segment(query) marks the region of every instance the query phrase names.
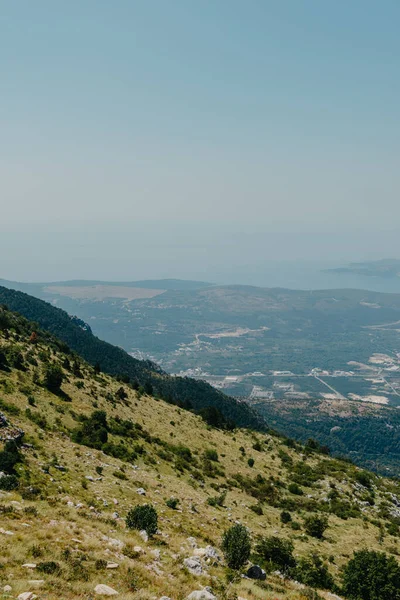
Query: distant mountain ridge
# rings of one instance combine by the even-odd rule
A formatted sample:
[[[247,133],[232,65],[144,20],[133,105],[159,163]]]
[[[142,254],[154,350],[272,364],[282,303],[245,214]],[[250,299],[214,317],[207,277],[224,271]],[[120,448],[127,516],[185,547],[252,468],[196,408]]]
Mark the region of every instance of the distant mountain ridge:
[[[83,280],[78,279],[72,280],[45,282],[19,282],[2,279],[0,277],[0,284],[6,287],[11,287],[23,291],[36,287],[40,288],[52,286],[65,286],[74,287],[103,285],[121,287],[129,287],[153,289],[178,290],[183,290],[198,289],[215,285],[211,283],[207,282],[192,280],[184,280],[171,278],[150,280],[126,281]]]

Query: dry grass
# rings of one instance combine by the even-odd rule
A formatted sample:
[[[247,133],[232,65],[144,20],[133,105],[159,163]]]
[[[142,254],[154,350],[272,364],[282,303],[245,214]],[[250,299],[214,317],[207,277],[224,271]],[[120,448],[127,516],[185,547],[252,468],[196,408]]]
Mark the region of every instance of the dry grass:
[[[44,492],[44,497],[38,501],[24,500],[19,493],[0,492],[0,504],[14,507],[14,512],[0,515],[2,529],[13,532],[12,537],[1,533],[1,585],[10,584],[14,595],[31,589],[30,579],[44,579],[41,594],[47,598],[91,598],[96,583],[106,583],[119,591],[121,600],[155,599],[165,594],[175,600],[182,600],[193,590],[208,585],[218,592],[218,597],[233,597],[235,593],[248,600],[289,598],[293,600],[302,598],[301,590],[277,578],[268,578],[268,589],[246,579],[227,586],[225,569],[222,565],[209,567],[203,576],[194,577],[183,569],[183,559],[193,555],[187,537],[194,536],[201,547],[210,544],[218,547],[224,530],[237,520],[249,527],[252,535],[276,535],[292,539],[296,556],[316,551],[325,557],[335,556],[331,569],[334,576],[355,550],[367,547],[393,552],[397,542],[393,536],[386,535],[379,541],[380,531],[376,526],[359,518],[345,520],[329,515],[330,525],[323,540],[306,537],[303,531],[294,531],[280,522],[281,509],[263,504],[264,515],[257,515],[249,508],[257,501],[237,487],[229,488],[223,507],[211,507],[206,499],[218,493],[210,484],[225,484],[235,473],[254,478],[258,473],[287,482],[291,477],[278,454],[282,448],[295,461],[303,460],[297,451],[282,446],[280,438],[243,431],[224,432],[208,428],[198,416],[147,396],[138,394],[126,387],[128,399],[114,405],[105,398],[106,393],[113,395],[121,384],[106,376],[94,377],[92,370],[85,367],[84,389],[78,389],[73,375],[62,387],[73,402],[67,402],[32,383],[33,368],[25,373],[17,371],[0,374],[0,397],[19,408],[21,415],[11,417],[12,422],[26,430],[26,438],[34,447],[25,450],[24,478]],[[140,439],[146,453],[132,465],[126,464],[99,451],[72,443],[67,432],[78,425],[72,413],[89,415],[94,409],[105,409],[109,416],[118,416],[139,423],[152,435],[173,444],[187,445],[199,462],[205,449],[216,449],[225,475],[210,479],[203,485],[195,481],[188,472],[178,473],[172,463],[159,457],[159,446]],[[151,502],[158,510],[160,534],[145,544],[138,532],[125,530],[124,518],[129,508],[144,502]],[[331,480],[345,493],[353,491],[352,481],[327,477],[316,487],[305,489],[307,494],[320,498],[326,495]],[[60,576],[28,570],[21,565],[52,560],[59,562],[63,568]],[[46,416],[50,428],[43,430],[25,416],[26,408]],[[95,570],[98,559],[118,563],[120,568],[113,570]],[[165,503],[171,496],[180,500],[178,511],[168,508]],[[36,408],[27,404],[27,387],[35,398]],[[85,476],[97,478],[96,467],[103,467],[102,477],[90,483]],[[319,456],[306,458],[309,466],[326,459]],[[120,480],[114,474],[123,468],[127,480]],[[301,510],[293,517],[301,523],[306,513]],[[370,507],[366,514],[376,518],[377,507]],[[146,490],[146,498],[139,496],[136,491],[140,486]],[[265,449],[260,452],[252,448],[257,440]],[[141,546],[144,551],[134,556],[133,546]],[[256,460],[253,469],[246,463],[249,456]],[[37,516],[25,511],[30,507],[37,509]],[[54,464],[65,466],[66,472],[55,469]],[[153,552],[160,550],[160,559],[155,559]],[[112,517],[116,510],[120,518]]]

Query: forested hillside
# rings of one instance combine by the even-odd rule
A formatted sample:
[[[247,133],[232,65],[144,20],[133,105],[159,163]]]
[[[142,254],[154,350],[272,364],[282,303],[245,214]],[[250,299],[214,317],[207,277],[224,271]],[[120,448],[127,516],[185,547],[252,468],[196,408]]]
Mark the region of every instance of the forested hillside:
[[[55,335],[92,365],[109,374],[130,382],[135,386],[141,386],[167,400],[198,411],[212,406],[220,411],[227,422],[231,421],[241,426],[259,429],[265,428],[265,422],[249,406],[223,394],[206,383],[189,378],[173,377],[166,374],[154,363],[135,359],[121,349],[101,340],[92,334],[90,328],[78,320],[72,318],[64,311],[22,292],[8,289],[0,286],[0,302],[34,322],[43,329]]]

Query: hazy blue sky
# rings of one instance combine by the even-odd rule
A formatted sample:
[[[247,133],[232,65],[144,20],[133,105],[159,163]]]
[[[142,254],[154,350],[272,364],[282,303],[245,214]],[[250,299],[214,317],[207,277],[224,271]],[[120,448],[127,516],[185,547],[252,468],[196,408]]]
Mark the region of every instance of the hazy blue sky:
[[[337,261],[400,255],[399,157],[400,153],[400,2],[388,0],[114,0],[0,0],[0,277],[31,280],[69,277],[124,278],[204,275],[237,279],[240,272],[262,268],[263,261],[282,259],[312,259]]]

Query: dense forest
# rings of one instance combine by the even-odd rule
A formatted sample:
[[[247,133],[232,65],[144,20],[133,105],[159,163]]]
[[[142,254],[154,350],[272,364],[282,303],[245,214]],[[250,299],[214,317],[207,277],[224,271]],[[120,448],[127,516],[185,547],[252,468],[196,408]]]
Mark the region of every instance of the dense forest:
[[[78,319],[70,316],[64,311],[25,293],[0,287],[0,302],[12,310],[37,323],[39,327],[55,335],[71,349],[80,355],[89,363],[108,374],[122,378],[126,382],[143,387],[152,393],[171,402],[199,411],[208,407],[213,407],[219,410],[226,420],[243,427],[249,427],[260,430],[266,428],[265,421],[246,404],[223,394],[204,382],[185,377],[174,377],[165,373],[153,362],[136,360],[123,350],[99,339],[91,333],[90,327]]]
[[[329,447],[333,455],[350,457],[355,463],[375,471],[391,475],[398,476],[400,468],[400,416],[398,408],[388,408],[382,407],[370,414],[355,414],[343,416],[339,414],[329,414],[319,408],[320,400],[309,401],[308,407],[303,402],[287,404],[265,403],[257,407],[271,426],[285,434],[298,440],[305,441],[311,437],[317,439],[320,443]]]

